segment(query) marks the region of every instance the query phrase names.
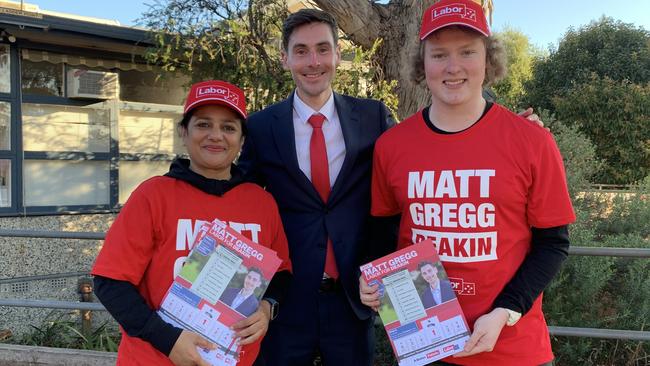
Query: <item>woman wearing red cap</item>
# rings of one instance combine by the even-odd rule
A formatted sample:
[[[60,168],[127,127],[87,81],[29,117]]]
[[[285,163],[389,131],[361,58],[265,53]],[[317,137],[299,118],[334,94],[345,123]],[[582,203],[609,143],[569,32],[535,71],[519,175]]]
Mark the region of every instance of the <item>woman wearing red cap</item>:
[[[562,158],[550,133],[534,124],[522,123],[521,118],[498,104],[487,102],[482,95],[483,87],[497,81],[505,72],[505,53],[497,40],[491,37],[483,11],[479,5],[469,0],[443,0],[430,7],[424,14],[420,35],[420,49],[414,64],[413,75],[416,82],[425,81],[431,94],[431,104],[381,136],[375,146],[372,186],[372,214],[376,216],[401,215],[398,249],[428,238],[434,242],[472,331],[463,351],[436,364],[445,365],[515,366],[551,364],[553,359],[547,327],[541,308],[542,292],[557,272],[568,252],[569,243],[567,225],[575,220],[567,188]],[[360,296],[365,305],[375,307],[379,305],[377,288],[362,283]]]
[[[95,292],[107,309],[120,324],[123,336],[118,350],[118,365],[208,365],[199,355],[197,347],[210,349],[215,346],[197,334],[166,324],[156,312],[162,299],[189,252],[189,246],[196,230],[204,222],[218,218],[251,239],[274,250],[283,261],[278,272],[270,283],[265,296],[256,312],[233,326],[242,348],[238,365],[252,365],[258,353],[260,342],[267,329],[272,313],[281,299],[290,277],[290,265],[286,239],[276,205],[271,196],[258,186],[243,181],[241,172],[233,162],[240,152],[246,132],[246,108],[244,93],[234,85],[220,81],[208,81],[192,85],[186,101],[183,118],[177,127],[190,159],[175,159],[167,174],[146,180],[133,192],[108,232],[105,242],[92,270],[95,280]]]

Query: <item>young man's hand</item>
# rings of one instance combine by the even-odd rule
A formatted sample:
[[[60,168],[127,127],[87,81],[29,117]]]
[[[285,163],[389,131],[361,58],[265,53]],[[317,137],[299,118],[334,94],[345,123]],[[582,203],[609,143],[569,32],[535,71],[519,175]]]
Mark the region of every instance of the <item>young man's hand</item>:
[[[360,299],[363,304],[371,308],[375,311],[378,311],[380,304],[379,296],[378,285],[369,286],[363,278],[363,276],[360,276],[359,279]]]

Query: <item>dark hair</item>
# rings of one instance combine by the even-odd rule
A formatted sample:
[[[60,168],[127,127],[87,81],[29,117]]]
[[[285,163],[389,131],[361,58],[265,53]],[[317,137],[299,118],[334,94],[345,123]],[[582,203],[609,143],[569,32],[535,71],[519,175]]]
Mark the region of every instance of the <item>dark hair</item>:
[[[501,41],[493,36],[486,37],[482,36],[486,49],[486,68],[485,79],[483,83],[484,86],[490,86],[502,79],[506,75],[507,69],[507,55],[504,47]],[[411,74],[411,81],[418,84],[425,79],[424,60],[424,54],[425,40],[420,41],[417,54],[413,56]],[[465,31],[479,33],[462,26],[451,26]],[[436,36],[434,31],[429,37]]]
[[[286,17],[288,18],[283,22],[282,37],[282,44],[283,50],[288,51],[289,39],[294,30],[302,25],[319,22],[327,24],[331,29],[332,34],[335,46],[338,42],[338,29],[336,21],[332,15],[324,11],[317,9],[302,9]]]
[[[182,119],[178,122],[177,127],[180,129],[187,129],[192,116],[195,110],[194,108],[187,113],[183,115]],[[246,136],[247,132],[247,127],[246,120],[241,118],[238,113],[238,119],[240,122],[241,127],[242,131],[242,136]]]
[[[263,274],[261,269],[257,267],[254,266],[249,268],[247,274],[253,272],[255,272],[259,274],[261,280],[264,280],[265,278]]]
[[[433,268],[437,270],[438,269],[436,265],[433,263],[429,261],[423,261],[418,264],[418,270],[422,271],[421,270],[424,266],[429,265]]]

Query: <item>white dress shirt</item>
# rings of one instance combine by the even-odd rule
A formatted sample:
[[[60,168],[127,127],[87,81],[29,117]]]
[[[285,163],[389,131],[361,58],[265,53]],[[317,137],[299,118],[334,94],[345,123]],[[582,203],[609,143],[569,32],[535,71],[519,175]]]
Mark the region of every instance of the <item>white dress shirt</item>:
[[[429,287],[431,291],[436,304],[437,305],[442,303],[441,288],[440,282],[438,282],[438,286],[435,289],[430,286]]]
[[[333,187],[335,181],[340,171],[344,161],[346,150],[340,122],[336,109],[332,93],[327,101],[319,111],[315,111],[301,100],[296,92],[294,92],[293,107],[293,123],[295,135],[295,141],[297,157],[301,171],[311,180],[310,141],[313,129],[308,120],[313,114],[320,113],[326,117],[322,127],[326,146],[329,169],[330,187]]]

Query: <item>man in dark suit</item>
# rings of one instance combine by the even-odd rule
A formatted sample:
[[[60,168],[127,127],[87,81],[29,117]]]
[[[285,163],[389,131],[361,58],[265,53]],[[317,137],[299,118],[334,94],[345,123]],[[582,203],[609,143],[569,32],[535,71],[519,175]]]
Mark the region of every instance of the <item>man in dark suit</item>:
[[[448,280],[440,280],[438,276],[438,269],[432,262],[422,261],[418,266],[420,274],[428,285],[424,288],[420,294],[420,297],[425,308],[429,308],[451,300],[455,297],[453,291],[451,284]]]
[[[253,314],[257,310],[259,303],[254,291],[262,284],[262,273],[260,269],[254,267],[249,269],[249,271],[244,279],[243,286],[240,288],[235,288],[231,287],[224,290],[223,294],[221,295],[220,300],[241,314],[247,317]]]
[[[279,316],[271,324],[262,347],[262,358],[271,366],[311,365],[315,354],[320,354],[325,366],[371,365],[373,350],[373,317],[369,308],[360,304],[358,285],[359,265],[372,256],[369,208],[371,161],[375,140],[394,123],[383,102],[361,99],[333,93],[331,84],[340,61],[336,22],[332,16],[319,10],[304,9],[287,17],[283,27],[282,64],[291,73],[297,89],[287,99],[250,116],[248,122],[248,133],[238,165],[243,168],[249,178],[264,186],[276,198],[287,236],[293,267],[293,279],[280,306]]]

